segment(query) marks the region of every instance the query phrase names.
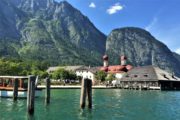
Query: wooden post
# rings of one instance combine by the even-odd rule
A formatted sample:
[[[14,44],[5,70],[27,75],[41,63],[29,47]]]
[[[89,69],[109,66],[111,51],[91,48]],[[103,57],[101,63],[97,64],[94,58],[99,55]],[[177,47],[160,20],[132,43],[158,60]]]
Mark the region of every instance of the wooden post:
[[[46,104],[49,104],[50,102],[50,85],[51,83],[49,78],[46,78],[46,87],[45,96],[45,100]]]
[[[81,108],[84,109],[86,105],[86,95],[88,98],[88,107],[91,108],[92,108],[92,80],[88,79],[83,79],[82,82],[81,90],[80,105]]]
[[[92,108],[92,81],[93,80],[89,79],[87,81],[87,89],[88,103],[88,107],[91,108]]]
[[[18,80],[20,81],[19,85],[20,83],[20,88],[24,87],[22,86],[23,84],[22,83],[22,79]]]
[[[14,79],[13,83],[14,81],[13,94],[13,100],[16,101],[18,96],[18,79]]]
[[[28,87],[27,102],[27,106],[28,112],[29,114],[33,114],[34,112],[34,105],[35,91],[35,83],[36,77],[34,76],[29,76],[28,83]]]
[[[80,103],[80,108],[84,109],[86,104],[86,98],[87,84],[87,79],[83,79],[82,81],[81,90]]]

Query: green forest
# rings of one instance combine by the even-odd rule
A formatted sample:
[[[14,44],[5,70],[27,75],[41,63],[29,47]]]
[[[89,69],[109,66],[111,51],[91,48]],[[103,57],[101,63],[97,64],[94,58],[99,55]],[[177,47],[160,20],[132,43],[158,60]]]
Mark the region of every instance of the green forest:
[[[68,71],[63,69],[59,69],[50,74],[49,75],[46,71],[50,65],[48,62],[42,61],[43,62],[37,61],[24,61],[16,59],[12,59],[2,58],[0,60],[0,75],[3,76],[23,76],[34,75],[39,76],[40,79],[45,79],[43,78],[49,77],[53,79],[57,79],[66,80],[64,79],[76,80],[76,79],[80,80],[79,76],[75,76],[77,75],[72,71]]]
[[[19,76],[34,75],[38,75],[42,78],[44,78],[48,76],[48,73],[46,71],[49,66],[50,65],[46,62],[32,61],[24,61],[16,59],[1,58],[0,61],[0,75],[8,75]]]

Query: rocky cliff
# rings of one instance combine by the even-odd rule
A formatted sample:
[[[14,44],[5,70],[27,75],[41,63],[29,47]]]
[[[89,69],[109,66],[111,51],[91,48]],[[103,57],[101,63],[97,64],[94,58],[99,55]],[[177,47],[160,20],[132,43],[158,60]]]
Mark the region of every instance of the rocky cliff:
[[[173,53],[169,50],[167,46],[162,43],[154,38],[150,33],[144,30],[139,28],[128,27],[126,28],[116,29],[112,31],[109,35],[107,39],[106,47],[106,51],[109,56],[111,64],[120,64],[119,61],[120,61],[118,56],[123,55],[127,56],[128,60],[128,62],[134,65],[135,66],[139,66],[152,65],[157,66],[170,72],[171,73],[175,72],[174,73],[179,76],[180,74],[180,63],[176,57],[174,57]]]

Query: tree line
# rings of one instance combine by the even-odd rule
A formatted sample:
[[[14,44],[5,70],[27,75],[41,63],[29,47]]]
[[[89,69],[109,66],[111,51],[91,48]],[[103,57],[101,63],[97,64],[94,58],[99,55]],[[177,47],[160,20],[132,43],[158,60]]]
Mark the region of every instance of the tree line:
[[[17,76],[22,76],[33,75],[37,75],[42,78],[44,78],[48,76],[48,73],[46,71],[49,66],[49,64],[45,62],[33,61],[23,61],[15,59],[13,59],[1,58],[0,61],[0,75],[6,76],[4,75]]]
[[[68,71],[64,69],[59,69],[50,74],[49,75],[46,71],[50,65],[48,62],[32,61],[24,61],[13,59],[1,58],[0,61],[0,75],[5,76],[5,75],[19,76],[35,75],[39,76],[39,78],[43,79],[47,77],[49,77],[53,79],[59,79],[63,80],[67,79],[72,80],[81,80],[82,78],[82,77],[75,75],[77,74],[73,71]],[[102,71],[97,71],[95,75],[96,80],[100,80],[101,82],[106,81],[106,80],[111,81],[115,79],[115,76],[112,74],[107,74],[106,72]]]
[[[49,75],[46,71],[50,65],[48,62],[41,61],[43,62],[37,61],[23,61],[15,59],[0,58],[0,75],[3,76],[21,76],[34,75],[39,76],[39,78],[43,79],[47,77],[49,77],[53,79],[59,79],[63,80],[67,79],[72,80],[81,79],[81,77],[80,76],[76,76],[75,72],[71,71],[68,71],[64,69],[59,69],[50,74]]]

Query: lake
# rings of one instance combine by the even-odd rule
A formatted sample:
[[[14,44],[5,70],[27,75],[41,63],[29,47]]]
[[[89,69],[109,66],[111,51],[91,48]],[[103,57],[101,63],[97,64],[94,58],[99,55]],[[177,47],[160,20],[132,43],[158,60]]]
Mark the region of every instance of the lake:
[[[149,91],[131,90],[109,89],[97,89],[93,90],[93,107],[90,111],[87,107],[83,110],[80,109],[79,104],[80,93],[80,89],[61,89],[57,90],[51,90],[51,102],[47,107],[44,103],[44,97],[36,98],[35,105],[35,112],[34,116],[28,116],[26,111],[26,99],[21,99],[14,103],[12,99],[8,98],[0,98],[0,120],[180,120],[180,91]]]

